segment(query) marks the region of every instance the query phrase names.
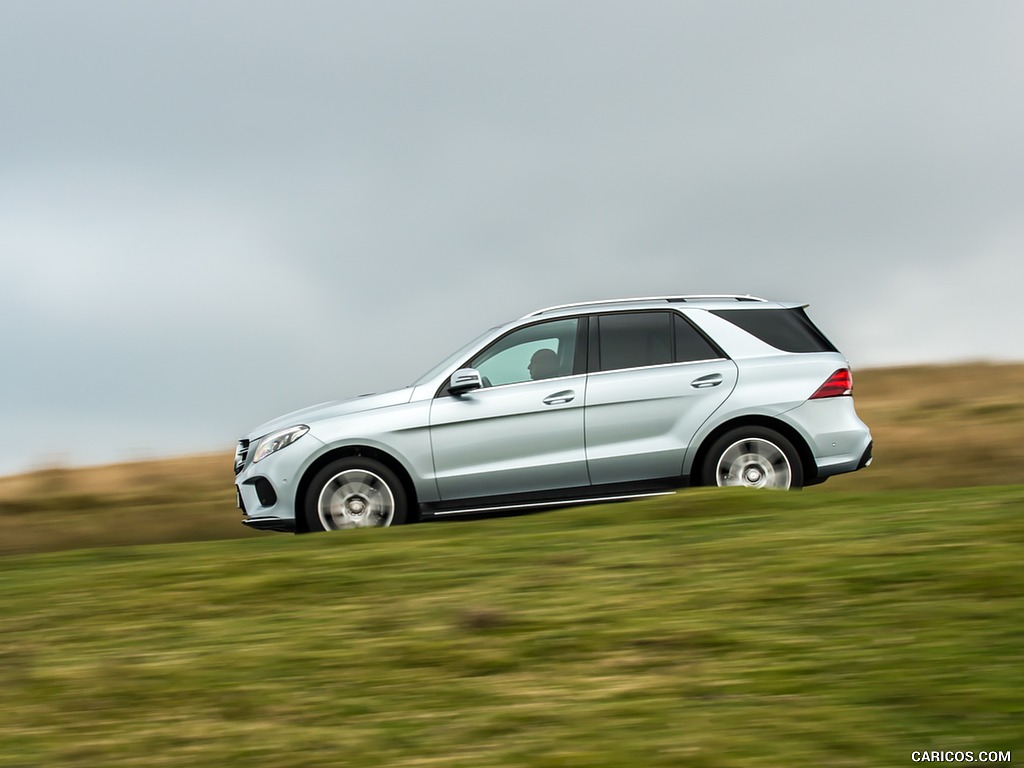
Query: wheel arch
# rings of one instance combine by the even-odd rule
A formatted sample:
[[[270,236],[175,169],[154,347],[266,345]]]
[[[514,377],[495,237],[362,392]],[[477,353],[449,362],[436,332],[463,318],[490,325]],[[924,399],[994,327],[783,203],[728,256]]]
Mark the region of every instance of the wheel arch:
[[[295,496],[295,511],[296,533],[309,533],[303,510],[305,506],[305,498],[313,479],[319,471],[334,461],[345,458],[363,457],[375,460],[383,464],[396,474],[403,486],[407,499],[407,522],[411,523],[419,521],[416,489],[410,474],[400,461],[385,451],[371,446],[359,445],[346,445],[331,450],[318,457],[305,471],[296,487]]]
[[[704,437],[694,456],[689,473],[690,485],[697,486],[702,484],[703,467],[711,448],[720,436],[736,428],[755,426],[773,430],[789,440],[797,451],[802,465],[804,479],[803,486],[812,485],[818,482],[816,462],[809,446],[804,438],[795,428],[781,420],[769,416],[752,414],[737,417],[721,424]]]

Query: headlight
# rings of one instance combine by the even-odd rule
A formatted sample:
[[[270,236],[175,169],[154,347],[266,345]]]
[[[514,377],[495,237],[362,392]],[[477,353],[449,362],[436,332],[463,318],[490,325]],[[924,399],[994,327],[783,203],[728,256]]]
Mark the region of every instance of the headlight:
[[[253,458],[253,463],[257,463],[268,456],[296,441],[309,431],[308,426],[298,425],[267,435],[261,439]]]

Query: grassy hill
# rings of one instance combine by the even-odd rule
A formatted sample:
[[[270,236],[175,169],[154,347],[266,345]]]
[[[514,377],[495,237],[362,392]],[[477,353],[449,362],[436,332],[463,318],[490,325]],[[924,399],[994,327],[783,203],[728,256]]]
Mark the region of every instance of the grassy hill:
[[[244,530],[234,507],[230,453],[80,469],[50,468],[0,481],[0,766],[245,766],[251,768],[326,766],[690,766],[697,768],[810,765],[849,766],[908,765],[913,750],[1020,750],[1024,741],[1020,691],[1024,689],[1024,574],[1018,565],[1024,534],[1024,365],[975,365],[858,371],[857,407],[877,439],[874,467],[792,495],[701,488],[661,499],[492,520],[463,521],[301,538]]]
[[[504,519],[445,523],[332,535],[110,548],[0,558],[0,764],[7,766],[445,766],[690,766],[708,768],[805,765],[908,766],[913,749],[1021,750],[1024,678],[1024,571],[1018,566],[1024,537],[1024,487],[961,490],[768,494],[741,490],[693,490],[677,497]]]
[[[927,366],[855,371],[855,391],[859,414],[872,429],[876,444],[874,465],[867,470],[833,479],[804,493],[814,495],[848,491],[1024,484],[1024,364],[1004,365],[976,363],[953,366]],[[75,469],[56,467],[0,480],[0,555],[107,545],[266,536],[243,529],[234,501],[231,451],[222,454]]]

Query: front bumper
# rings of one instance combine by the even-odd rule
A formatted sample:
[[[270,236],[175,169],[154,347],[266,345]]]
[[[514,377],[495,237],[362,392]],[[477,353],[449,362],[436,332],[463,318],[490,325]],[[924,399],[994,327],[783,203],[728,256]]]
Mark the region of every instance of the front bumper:
[[[269,517],[247,517],[241,522],[248,527],[258,530],[295,533],[296,527],[294,519],[285,519],[267,516]]]
[[[249,527],[259,530],[294,532],[296,528],[295,494],[300,478],[311,457],[322,447],[322,443],[309,433],[292,444],[264,458],[257,465],[250,461],[258,443],[255,439],[244,456],[241,467],[235,478],[237,505],[244,516],[243,523]]]

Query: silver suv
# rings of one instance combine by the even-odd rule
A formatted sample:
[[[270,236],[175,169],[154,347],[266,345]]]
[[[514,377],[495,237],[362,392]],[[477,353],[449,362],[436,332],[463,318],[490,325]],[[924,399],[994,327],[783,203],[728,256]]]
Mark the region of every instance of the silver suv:
[[[820,483],[833,475],[857,470],[871,463],[872,437],[854,410],[850,364],[805,314],[804,305],[736,295],[658,297],[589,302],[545,308],[485,333],[403,389],[309,407],[259,426],[238,443],[235,459],[237,500],[247,525],[257,529],[301,532],[399,524],[433,517],[626,499],[670,493],[687,484],[789,489]]]

